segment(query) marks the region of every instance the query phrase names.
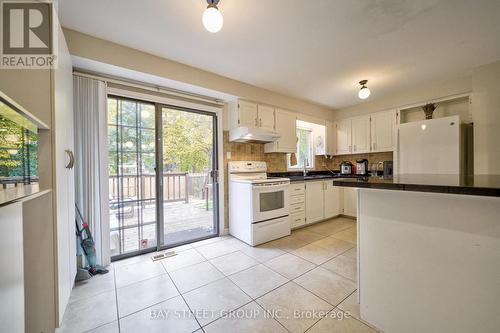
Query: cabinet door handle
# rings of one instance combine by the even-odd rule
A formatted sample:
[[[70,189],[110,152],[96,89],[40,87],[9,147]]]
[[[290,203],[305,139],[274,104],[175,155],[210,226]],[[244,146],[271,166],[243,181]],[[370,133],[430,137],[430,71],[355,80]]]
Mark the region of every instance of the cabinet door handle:
[[[69,161],[67,165],[65,167],[68,169],[72,169],[74,166],[75,159],[73,151],[69,150],[65,150],[65,152],[68,156],[69,157]]]
[[[259,123],[259,127],[262,127],[262,118],[260,118]]]
[[[258,127],[258,118],[255,118],[255,126]]]
[[[356,152],[356,149],[357,151],[356,145],[354,145],[354,152]]]
[[[350,144],[349,146],[349,152],[353,151],[352,150],[352,146]]]

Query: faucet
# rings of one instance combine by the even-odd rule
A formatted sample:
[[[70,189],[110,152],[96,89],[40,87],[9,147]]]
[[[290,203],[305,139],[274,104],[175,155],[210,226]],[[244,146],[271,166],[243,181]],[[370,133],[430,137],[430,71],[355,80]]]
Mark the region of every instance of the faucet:
[[[309,161],[305,158],[304,157],[303,164],[303,176],[306,177],[308,173],[307,166],[307,162]]]

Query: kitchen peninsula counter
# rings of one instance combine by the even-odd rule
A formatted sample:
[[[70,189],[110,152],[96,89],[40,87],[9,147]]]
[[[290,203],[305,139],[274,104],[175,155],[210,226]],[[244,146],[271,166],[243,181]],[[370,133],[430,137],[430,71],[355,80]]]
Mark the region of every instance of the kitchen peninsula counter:
[[[336,178],[331,181],[336,186],[357,188],[358,230],[358,282],[360,313],[363,319],[386,333],[415,332],[496,332],[500,326],[500,217],[500,175],[462,177],[447,175],[399,175],[390,180],[378,177],[352,178]]]

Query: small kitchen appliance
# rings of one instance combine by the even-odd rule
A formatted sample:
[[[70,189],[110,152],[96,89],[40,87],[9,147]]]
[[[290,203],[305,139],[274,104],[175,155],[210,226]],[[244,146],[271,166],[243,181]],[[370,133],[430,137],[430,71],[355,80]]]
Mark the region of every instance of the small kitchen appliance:
[[[388,178],[392,177],[393,173],[393,161],[384,161],[383,164],[383,176],[384,178]]]
[[[351,162],[347,161],[343,161],[340,165],[340,171],[341,175],[351,175],[353,172],[353,166]]]
[[[359,175],[364,176],[368,175],[368,160],[366,159],[358,159],[360,160],[356,160],[356,175]]]

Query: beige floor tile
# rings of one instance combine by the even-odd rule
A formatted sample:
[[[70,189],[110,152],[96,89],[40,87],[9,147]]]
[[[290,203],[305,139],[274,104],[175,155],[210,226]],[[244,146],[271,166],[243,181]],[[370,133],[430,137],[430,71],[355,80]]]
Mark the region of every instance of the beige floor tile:
[[[252,300],[233,283],[228,278],[224,278],[187,293],[183,295],[187,303],[197,317],[199,322],[203,326],[225,315],[227,311],[231,311],[236,309],[251,301]]]
[[[250,247],[251,246],[231,236],[227,236],[227,238],[223,241],[227,244],[239,250]]]
[[[355,222],[348,220],[344,218],[338,218],[312,225],[304,229],[326,236],[329,236],[333,234],[346,229],[355,225]]]
[[[347,333],[345,332],[354,333],[376,333],[378,332],[361,322],[353,318],[334,318],[328,315],[323,319],[321,320],[311,328],[308,332],[313,333]]]
[[[337,305],[353,292],[356,290],[356,284],[350,280],[321,267],[317,267],[293,281],[335,306]]]
[[[215,258],[210,260],[213,265],[225,275],[230,275],[259,264],[258,261],[246,255],[242,251],[238,251],[232,253]]]
[[[94,276],[87,280],[75,283],[75,285],[71,293],[70,303],[75,300],[94,296],[107,291],[111,291],[115,289],[114,269],[111,269],[107,274]]]
[[[284,251],[285,251],[289,252],[301,247],[307,245],[307,242],[301,240],[290,236],[287,236],[273,241],[269,243],[271,245]]]
[[[356,227],[352,227],[339,232],[332,235],[332,237],[350,242],[356,244],[357,242],[357,232]]]
[[[57,331],[66,333],[73,332],[82,332],[99,327],[103,325],[117,320],[116,302],[115,291],[108,291],[92,297],[89,297],[77,300],[69,304],[65,312],[61,329]]]
[[[210,263],[206,261],[201,263],[190,266],[171,272],[170,275],[173,281],[181,293],[184,293],[207,284],[222,278],[225,276],[220,272]]]
[[[203,328],[206,333],[234,332],[243,333],[286,333],[287,331],[274,319],[265,315],[265,311],[256,302],[252,302],[238,309],[224,317],[219,319]]]
[[[291,332],[304,332],[324,315],[325,312],[331,310],[332,306],[293,282],[290,282],[255,300],[266,310],[275,313],[275,319],[279,321],[283,326]]]
[[[325,237],[324,235],[321,235],[317,233],[312,232],[304,228],[302,229],[294,230],[291,235],[291,237],[295,238],[307,243],[311,243],[315,241],[319,240]]]
[[[356,319],[361,320],[360,311],[360,306],[357,299],[358,299],[358,293],[359,292],[355,291],[341,303],[338,306],[341,310],[348,313],[353,317],[358,318]]]
[[[328,261],[321,266],[329,270],[357,282],[357,259],[349,255],[342,254]]]
[[[273,270],[278,273],[289,279],[293,279],[306,272],[316,267],[316,265],[292,254],[288,253],[270,260],[264,264]]]
[[[202,262],[206,260],[203,256],[194,249],[188,249],[188,250],[181,252],[174,256],[163,259],[159,261],[165,268],[168,272],[172,272],[176,270]]]
[[[178,333],[187,332],[192,332],[200,328],[181,296],[177,296],[166,301],[126,317],[120,319],[120,333],[135,333],[142,332],[155,333],[174,332]]]
[[[124,288],[117,289],[117,295],[119,315],[120,318],[130,314],[179,295],[177,289],[167,274],[159,276],[123,287]]]
[[[220,237],[214,237],[193,243],[191,243],[191,246],[194,248],[205,245],[213,243],[224,240],[226,238]]]
[[[237,251],[238,249],[230,245],[231,244],[227,241],[221,241],[197,247],[196,246],[196,250],[207,259],[211,259],[217,257],[233,252]]]
[[[284,251],[277,248],[268,243],[267,244],[263,244],[255,247],[250,247],[240,250],[244,253],[260,262],[264,262],[281,255],[285,253]]]
[[[309,261],[317,265],[319,265],[331,259],[335,256],[332,252],[326,249],[312,244],[309,244],[305,246],[291,252],[291,253]]]
[[[130,284],[134,283],[167,273],[159,261],[155,261],[147,260],[149,261],[140,262],[132,265],[128,265],[120,267],[115,268],[116,287],[120,288]]]
[[[257,298],[270,291],[289,281],[287,279],[269,268],[261,264],[258,265],[250,268],[230,276],[229,278],[248,295],[253,298]]]
[[[118,321],[116,321],[111,323],[110,323],[91,330],[84,333],[119,333]]]
[[[315,242],[314,242],[310,244],[315,245],[323,248],[329,250],[332,256],[333,257],[341,254],[354,247],[356,245],[352,243],[347,241],[335,238],[333,236],[331,237],[327,237]]]

